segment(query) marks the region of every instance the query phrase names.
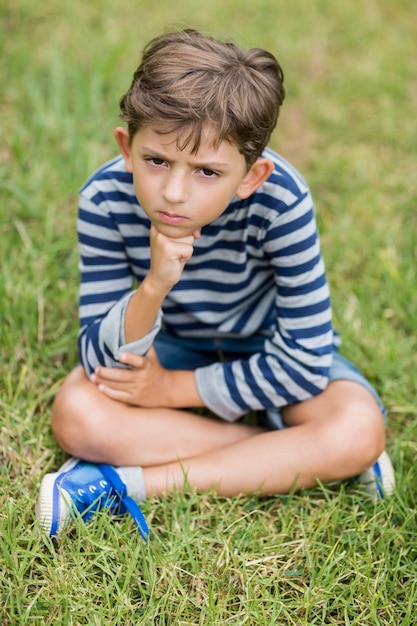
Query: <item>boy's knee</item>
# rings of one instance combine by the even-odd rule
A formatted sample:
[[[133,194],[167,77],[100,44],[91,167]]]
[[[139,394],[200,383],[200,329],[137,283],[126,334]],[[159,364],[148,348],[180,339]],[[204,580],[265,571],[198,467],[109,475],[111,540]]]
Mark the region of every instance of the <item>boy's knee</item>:
[[[92,439],[92,434],[95,429],[93,422],[95,412],[92,408],[92,395],[89,384],[80,368],[76,368],[67,378],[56,396],[51,413],[51,425],[55,438],[62,449],[72,455],[86,458],[89,443]]]
[[[366,470],[373,465],[385,448],[385,425],[379,408],[375,403],[375,407],[356,407],[356,410],[352,410],[347,409],[341,420],[341,426],[340,439],[342,451],[351,461],[356,467],[356,472],[359,473]]]
[[[81,410],[82,402],[80,398],[76,401],[77,392],[72,393],[67,390],[65,384],[58,393],[53,404],[51,415],[51,425],[55,438],[62,449],[71,454],[76,455],[76,450],[73,448],[83,429],[81,423],[82,417]],[[75,403],[79,404],[79,410],[76,409]]]

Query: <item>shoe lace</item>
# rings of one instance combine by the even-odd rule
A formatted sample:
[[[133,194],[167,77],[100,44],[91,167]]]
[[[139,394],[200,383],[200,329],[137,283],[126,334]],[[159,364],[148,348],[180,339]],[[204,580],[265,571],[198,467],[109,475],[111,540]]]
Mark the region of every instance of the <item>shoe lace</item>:
[[[126,486],[116,471],[111,466],[103,464],[98,466],[104,476],[111,485],[116,493],[120,503],[120,513],[128,512],[132,517],[136,527],[142,538],[147,541],[149,537],[150,531],[144,516],[139,506],[131,497],[127,495],[127,491]]]

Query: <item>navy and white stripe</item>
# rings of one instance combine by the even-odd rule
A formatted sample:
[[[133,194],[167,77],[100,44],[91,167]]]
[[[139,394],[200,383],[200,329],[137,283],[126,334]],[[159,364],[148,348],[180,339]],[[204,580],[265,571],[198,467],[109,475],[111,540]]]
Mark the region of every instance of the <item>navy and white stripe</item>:
[[[123,331],[125,311],[136,282],[140,282],[149,270],[149,221],[135,198],[131,173],[126,173],[122,157],[112,160],[95,173],[81,190],[78,225],[81,276],[79,354],[86,371],[91,372],[98,364],[120,367],[118,356],[123,349],[142,354],[149,349],[163,321],[166,328],[183,337],[238,337],[243,339],[260,333],[265,335],[264,351],[245,360],[216,364],[196,370],[196,381],[201,396],[207,407],[226,419],[234,420],[249,410],[282,406],[312,397],[326,387],[333,349],[333,335],[329,294],[317,232],[312,199],[305,181],[285,160],[269,149],[263,154],[274,161],[275,169],[267,181],[248,199],[234,199],[222,215],[203,229],[201,237],[195,241],[193,257],[186,264],[181,280],[170,292],[150,334],[139,341],[126,346]]]

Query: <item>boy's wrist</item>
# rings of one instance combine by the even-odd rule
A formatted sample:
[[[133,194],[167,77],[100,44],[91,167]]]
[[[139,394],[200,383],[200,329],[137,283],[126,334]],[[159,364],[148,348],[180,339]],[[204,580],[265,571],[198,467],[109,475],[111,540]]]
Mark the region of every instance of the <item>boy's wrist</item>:
[[[160,291],[154,289],[152,284],[148,284],[145,278],[138,287],[130,299],[126,310],[124,322],[124,329],[125,343],[130,343],[140,339],[147,335],[153,328],[163,301],[166,295]]]
[[[151,276],[148,274],[143,280],[140,286],[140,291],[142,291],[145,296],[151,299],[162,303],[165,298],[169,293],[170,289],[165,286],[161,286],[161,285],[152,280]]]
[[[194,371],[182,370],[170,370],[170,383],[167,392],[167,406],[171,408],[180,408],[203,407],[204,405],[197,388]]]

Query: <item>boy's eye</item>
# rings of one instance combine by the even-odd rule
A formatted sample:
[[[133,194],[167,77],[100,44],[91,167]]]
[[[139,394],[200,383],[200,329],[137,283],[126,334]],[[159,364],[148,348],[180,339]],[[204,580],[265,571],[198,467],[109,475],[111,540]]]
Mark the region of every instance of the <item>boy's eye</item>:
[[[162,158],[154,157],[150,157],[145,160],[154,165],[160,166],[158,165],[163,165],[165,162]]]
[[[201,170],[202,174],[206,177],[214,177],[218,176],[217,172],[214,171],[208,168],[201,168]]]

